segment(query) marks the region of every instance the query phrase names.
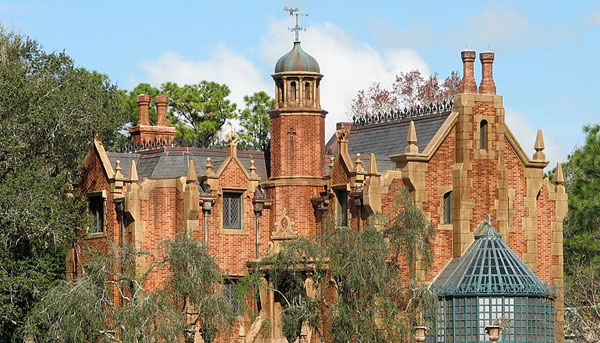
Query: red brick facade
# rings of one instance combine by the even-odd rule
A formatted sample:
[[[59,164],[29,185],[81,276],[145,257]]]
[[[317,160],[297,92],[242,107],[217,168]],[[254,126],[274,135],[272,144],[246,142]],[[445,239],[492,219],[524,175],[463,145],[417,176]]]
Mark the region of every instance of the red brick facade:
[[[470,80],[465,92],[455,96],[453,110],[422,152],[411,151],[391,156],[397,168],[389,170],[378,170],[375,156],[349,156],[348,151],[348,129],[339,130],[337,155],[332,166],[325,166],[324,111],[320,108],[318,92],[321,75],[314,72],[284,72],[275,74],[277,105],[271,112],[270,178],[260,180],[255,171],[242,163],[233,140],[227,150],[227,158],[216,171],[209,160],[198,182],[210,185],[212,200],[201,194],[195,180],[185,176],[164,179],[150,178],[138,180],[134,161],[127,177],[121,175],[114,161],[109,160],[100,142],[95,140],[85,164],[85,172],[79,187],[81,194],[105,192],[105,231],[78,241],[77,247],[92,246],[107,250],[110,244],[121,245],[121,225],[113,199],[124,199],[126,212],[133,220],[125,227],[127,240],[139,248],[161,256],[163,243],[179,232],[186,232],[199,241],[208,237],[209,250],[230,278],[248,274],[247,262],[256,258],[256,233],[258,229],[260,256],[265,256],[273,244],[271,237],[285,215],[296,224],[292,227],[298,236],[314,236],[320,233],[322,211],[322,192],[343,189],[358,196],[362,201],[349,201],[349,225],[356,228],[366,224],[373,213],[390,213],[393,202],[393,190],[407,187],[436,230],[433,266],[422,274],[423,281],[431,281],[453,257],[459,257],[473,240],[472,232],[488,214],[510,246],[544,282],[557,289],[557,341],[562,342],[562,221],[566,212],[566,195],[561,181],[554,185],[542,177],[547,161],[529,158],[505,125],[502,98],[496,94],[491,72],[493,55],[485,54],[486,79],[477,95],[473,90],[474,80]],[[240,230],[223,228],[223,197],[226,192],[241,193],[242,215]],[[300,97],[290,96],[289,82],[310,83],[313,96]],[[260,213],[260,227],[254,209],[255,191],[260,186],[268,196],[267,206]],[[164,269],[158,268],[151,275],[146,286],[150,290],[160,288],[167,274]],[[451,195],[451,223],[444,223],[444,194]],[[282,335],[272,329],[272,340],[246,336],[244,342],[273,342]],[[337,215],[335,197],[325,209],[331,215]],[[212,201],[211,212],[203,212],[202,203]],[[79,258],[67,269],[77,271]],[[203,217],[207,214],[207,236],[204,231]],[[249,332],[251,323],[246,323],[245,331]]]

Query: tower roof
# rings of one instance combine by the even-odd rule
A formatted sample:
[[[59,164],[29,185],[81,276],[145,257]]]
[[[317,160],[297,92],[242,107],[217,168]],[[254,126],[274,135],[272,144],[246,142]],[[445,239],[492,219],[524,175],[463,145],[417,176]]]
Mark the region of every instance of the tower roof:
[[[550,295],[550,291],[511,249],[501,238],[500,234],[494,229],[489,220],[482,222],[474,233],[475,240],[461,257],[453,259],[441,272],[431,285],[431,290],[441,296],[455,296],[502,295],[546,297]]]
[[[280,58],[276,64],[275,69],[275,73],[286,72],[313,72],[320,73],[320,69],[316,59],[311,56],[302,49],[299,42],[297,40],[294,44],[293,49]]]

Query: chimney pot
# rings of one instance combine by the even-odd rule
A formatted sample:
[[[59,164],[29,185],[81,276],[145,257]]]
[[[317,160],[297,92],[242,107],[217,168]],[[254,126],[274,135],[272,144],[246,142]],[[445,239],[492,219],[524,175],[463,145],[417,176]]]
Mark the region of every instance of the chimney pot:
[[[496,88],[495,83],[493,79],[493,69],[494,53],[490,51],[486,51],[479,54],[482,65],[482,79],[479,90],[479,94],[496,94]]]
[[[463,79],[461,85],[461,93],[470,93],[472,94],[477,93],[477,85],[475,81],[474,74],[474,63],[476,55],[475,51],[471,50],[465,50],[461,52],[461,57],[463,64]]]
[[[157,121],[156,125],[159,126],[167,126],[167,122],[166,118],[167,112],[168,97],[166,96],[157,96],[154,98],[154,102],[156,106],[157,110]]]
[[[147,125],[145,126],[150,125],[149,116],[149,110],[150,96],[147,94],[142,94],[137,96],[137,101],[139,109],[139,116],[137,125],[140,126]]]

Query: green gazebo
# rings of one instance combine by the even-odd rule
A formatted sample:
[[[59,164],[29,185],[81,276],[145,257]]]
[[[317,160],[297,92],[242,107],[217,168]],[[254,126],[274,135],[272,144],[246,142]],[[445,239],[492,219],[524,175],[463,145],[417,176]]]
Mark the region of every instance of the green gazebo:
[[[500,234],[492,227],[490,217],[487,221],[483,221],[474,233],[475,240],[461,257],[453,259],[442,271],[431,284],[430,288],[440,299],[437,315],[433,318],[434,326],[427,336],[427,343],[466,343],[489,342],[484,328],[489,325],[499,325],[503,327],[501,343],[547,343],[554,342],[555,332],[555,318],[553,294],[509,247],[501,238]]]

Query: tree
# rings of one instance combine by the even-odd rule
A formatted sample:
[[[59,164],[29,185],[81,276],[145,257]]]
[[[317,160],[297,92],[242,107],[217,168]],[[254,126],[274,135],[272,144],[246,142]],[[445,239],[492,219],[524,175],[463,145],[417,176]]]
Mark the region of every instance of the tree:
[[[177,129],[176,138],[176,144],[180,145],[195,146],[206,148],[218,143],[218,134],[226,121],[236,117],[236,104],[227,99],[230,93],[229,89],[226,85],[202,80],[199,84],[179,86],[175,83],[167,82],[161,86],[162,92],[170,98],[170,119],[175,125]]]
[[[82,210],[85,204],[82,200],[71,197],[72,185],[76,182],[79,168],[88,150],[93,132],[100,132],[107,147],[119,145],[122,138],[118,131],[126,121],[127,113],[124,104],[124,93],[118,90],[105,75],[75,67],[74,61],[63,52],[47,53],[32,39],[0,28],[0,147],[0,342],[18,342],[23,340],[18,333],[28,312],[55,281],[64,278],[64,261],[67,242],[72,235],[74,228],[86,226],[87,219]]]
[[[407,192],[398,190],[396,203],[390,216],[377,215],[372,218],[372,224],[359,230],[346,227],[335,227],[329,224],[321,237],[310,239],[302,238],[288,242],[279,253],[266,257],[250,277],[257,281],[256,274],[265,275],[268,285],[258,283],[256,287],[266,287],[278,294],[283,301],[283,334],[289,342],[294,342],[300,335],[304,325],[311,327],[324,343],[323,316],[327,315],[328,331],[332,342],[381,342],[400,341],[407,338],[409,328],[426,320],[425,312],[434,311],[435,295],[417,284],[415,276],[417,263],[426,268],[430,265],[432,253],[431,242],[435,231]],[[409,280],[401,280],[402,269],[398,256],[407,256]],[[308,289],[306,284],[308,277],[314,286]]]
[[[268,111],[275,107],[275,100],[270,97],[267,93],[261,91],[249,96],[244,96],[245,108],[240,113],[240,123],[243,129],[240,135],[240,143],[242,149],[251,150],[257,150],[266,151],[270,141],[270,117]]]
[[[198,324],[203,340],[209,343],[213,342],[219,331],[232,323],[234,317],[233,304],[223,291],[222,272],[201,243],[184,237],[177,237],[165,243],[165,257],[161,259],[147,252],[133,250],[129,247],[114,248],[115,252],[107,256],[93,254],[84,266],[84,275],[72,281],[61,281],[45,295],[32,311],[23,333],[36,342],[106,342],[139,343],[172,342],[183,335],[186,343],[194,341]],[[151,292],[145,288],[147,279],[157,267],[168,265],[169,275],[167,287]],[[135,257],[146,256],[149,260],[148,267],[142,271],[136,270]],[[118,256],[121,266],[116,265],[114,256]]]
[[[401,107],[413,107],[430,103],[439,102],[450,99],[454,94],[458,94],[461,81],[458,72],[452,72],[441,84],[437,72],[426,77],[418,70],[414,70],[406,73],[401,73],[397,75],[390,90],[382,87],[380,83],[375,82],[366,90],[360,90],[352,102],[350,116],[354,118],[361,118],[380,113],[385,113]]]
[[[598,287],[600,283],[600,216],[600,199],[598,195],[600,191],[600,124],[583,127],[586,134],[585,144],[570,155],[564,169],[566,191],[569,196],[569,211],[566,218],[564,227],[565,281],[565,302],[568,309],[566,318],[569,323],[570,330],[579,335],[582,342],[597,342],[600,335],[600,305]]]

